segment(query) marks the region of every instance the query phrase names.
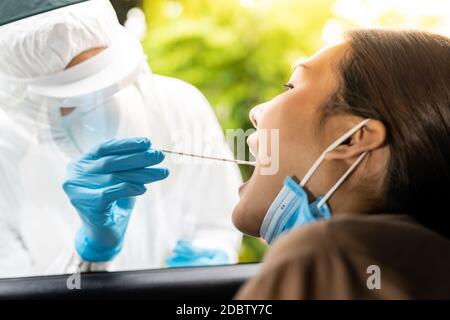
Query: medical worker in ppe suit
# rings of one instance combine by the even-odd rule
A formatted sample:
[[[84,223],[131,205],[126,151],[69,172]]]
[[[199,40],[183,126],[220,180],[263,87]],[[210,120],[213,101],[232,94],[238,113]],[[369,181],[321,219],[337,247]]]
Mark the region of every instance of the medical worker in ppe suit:
[[[202,94],[192,86],[176,79],[152,75],[139,41],[118,23],[114,10],[108,0],[51,0],[35,1],[3,0],[0,5],[0,275],[5,277],[72,272],[74,265],[82,271],[105,270],[109,271],[191,265],[210,265],[236,262],[241,236],[231,225],[230,212],[238,200],[236,190],[241,181],[238,169],[234,164],[178,161],[174,155],[164,154],[159,148],[164,148],[231,157],[231,152],[225,142],[219,125],[211,108]],[[191,144],[181,143],[179,138],[191,138]],[[189,150],[195,143],[202,145],[200,150]],[[212,149],[209,141],[213,136],[215,142]]]

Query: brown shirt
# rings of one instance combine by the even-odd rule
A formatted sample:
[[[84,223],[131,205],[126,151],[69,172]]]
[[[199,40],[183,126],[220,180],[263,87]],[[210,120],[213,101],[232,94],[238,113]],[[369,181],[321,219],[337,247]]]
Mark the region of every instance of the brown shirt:
[[[425,228],[406,215],[386,215],[344,215],[298,228],[279,238],[267,253],[259,273],[245,284],[237,294],[236,299],[423,299],[450,299],[450,240]]]

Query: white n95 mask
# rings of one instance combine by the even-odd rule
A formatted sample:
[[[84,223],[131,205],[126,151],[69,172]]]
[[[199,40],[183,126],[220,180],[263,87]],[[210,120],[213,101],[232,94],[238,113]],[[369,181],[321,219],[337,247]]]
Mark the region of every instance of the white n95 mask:
[[[54,141],[63,152],[70,155],[75,147],[77,153],[81,154],[89,150],[94,146],[105,140],[114,138],[116,136],[120,117],[120,102],[116,98],[112,98],[100,106],[96,106],[91,108],[74,108],[70,114],[59,116],[61,124],[59,134],[55,134],[57,130],[52,131]]]
[[[296,227],[299,227],[323,219],[327,219],[331,218],[331,212],[326,202],[345,180],[355,169],[367,154],[366,152],[362,153],[330,190],[323,196],[319,196],[313,203],[309,204],[307,193],[303,188],[318,168],[327,154],[336,148],[364,126],[371,119],[365,119],[338,139],[327,148],[325,150],[314,163],[300,182],[294,177],[286,177],[283,187],[269,208],[263,220],[260,230],[260,235],[267,243],[272,244],[277,237]]]
[[[145,103],[143,95],[137,85],[133,84],[124,89],[102,104],[91,108],[74,108],[72,112],[66,115],[57,114],[52,116],[60,124],[52,126],[52,137],[58,147],[67,155],[73,157],[84,153],[106,140],[118,137],[120,128],[123,128],[123,122],[131,122],[127,117],[127,113],[140,112],[132,109],[142,109]]]

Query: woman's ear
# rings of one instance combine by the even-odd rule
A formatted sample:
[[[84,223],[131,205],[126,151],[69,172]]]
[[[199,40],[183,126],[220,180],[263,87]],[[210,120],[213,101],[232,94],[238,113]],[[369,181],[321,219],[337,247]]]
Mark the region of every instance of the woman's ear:
[[[386,141],[386,129],[383,123],[377,120],[370,120],[359,130],[345,142],[325,155],[325,159],[330,160],[351,160],[365,152],[369,152],[375,149],[382,147]]]

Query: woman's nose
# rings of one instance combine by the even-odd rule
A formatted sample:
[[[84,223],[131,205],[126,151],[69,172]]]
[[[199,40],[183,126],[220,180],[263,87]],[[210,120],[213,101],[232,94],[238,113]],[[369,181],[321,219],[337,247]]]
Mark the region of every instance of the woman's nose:
[[[252,108],[249,113],[249,116],[252,123],[255,128],[258,128],[258,125],[260,117],[264,109],[264,104],[260,104]]]

